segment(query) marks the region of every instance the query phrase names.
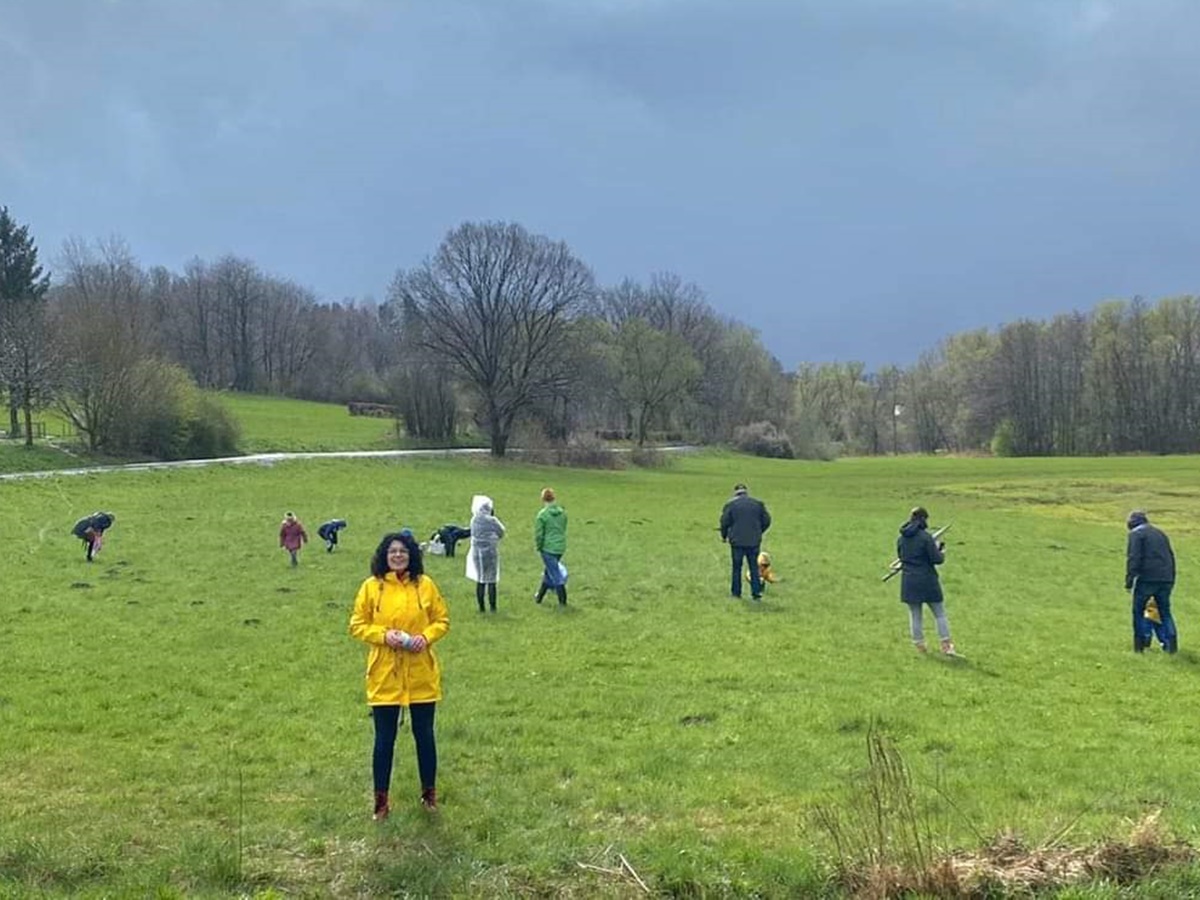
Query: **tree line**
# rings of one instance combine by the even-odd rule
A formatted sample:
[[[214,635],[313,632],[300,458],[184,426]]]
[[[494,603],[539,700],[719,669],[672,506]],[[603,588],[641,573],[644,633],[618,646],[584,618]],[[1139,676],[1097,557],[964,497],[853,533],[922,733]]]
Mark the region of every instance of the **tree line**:
[[[764,455],[789,456],[983,450],[1018,455],[1194,451],[1197,443],[1196,357],[1200,349],[1200,316],[1195,298],[1105,303],[1094,311],[953,335],[906,368],[888,366],[871,373],[859,362],[806,365],[787,373],[754,331],[714,310],[699,287],[669,272],[604,287],[567,245],[506,222],[464,223],[450,232],[425,262],[396,272],[383,301],[322,302],[313,292],[244,258],[193,259],[180,271],[142,267],[122,241],[66,243],[54,277],[43,268],[29,230],[0,206],[0,373],[9,409],[8,434],[32,441],[33,414],[52,405],[71,421],[92,450],[171,457],[234,452],[238,429],[207,389],[261,392],[331,402],[368,401],[392,405],[410,437],[449,442],[465,430],[484,434],[499,457],[514,443],[532,446],[619,437],[638,443],[666,439],[735,444]]]
[[[1194,453],[1200,447],[1200,303],[1195,296],[1179,296],[1150,304],[1141,299],[1103,302],[1089,313],[1073,312],[1042,321],[1023,319],[996,328],[956,333],[928,351],[910,368],[887,367],[874,374],[855,363],[801,367],[794,375],[797,405],[821,437],[852,453],[990,451],[1000,456],[1100,455],[1131,452]]]

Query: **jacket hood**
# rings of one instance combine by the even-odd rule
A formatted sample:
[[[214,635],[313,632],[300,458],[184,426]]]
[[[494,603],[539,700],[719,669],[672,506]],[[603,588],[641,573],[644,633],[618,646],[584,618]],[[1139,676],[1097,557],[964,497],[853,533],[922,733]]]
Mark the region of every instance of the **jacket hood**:
[[[910,519],[901,525],[899,530],[901,535],[905,537],[911,537],[928,526],[924,520],[916,519]]]
[[[548,516],[560,516],[564,514],[564,508],[555,502],[544,507],[544,513]]]

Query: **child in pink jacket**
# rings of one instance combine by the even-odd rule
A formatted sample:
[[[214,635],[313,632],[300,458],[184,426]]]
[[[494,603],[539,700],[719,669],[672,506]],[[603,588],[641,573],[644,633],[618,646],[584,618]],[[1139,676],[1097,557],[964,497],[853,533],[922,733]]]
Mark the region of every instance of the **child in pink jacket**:
[[[302,545],[307,542],[307,534],[302,524],[292,512],[287,512],[281,524],[279,536],[280,546],[288,551],[292,567],[296,567],[298,563],[298,553]]]

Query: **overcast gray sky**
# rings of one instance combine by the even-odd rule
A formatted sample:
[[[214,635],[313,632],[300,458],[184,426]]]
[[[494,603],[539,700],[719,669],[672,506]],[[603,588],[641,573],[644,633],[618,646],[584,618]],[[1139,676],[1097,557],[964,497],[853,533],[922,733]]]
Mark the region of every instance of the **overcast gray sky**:
[[[754,327],[787,369],[805,361],[910,362],[948,333],[1095,306],[1101,299],[1197,292],[1200,1],[1194,0],[210,0],[0,0],[0,202],[35,234],[44,260],[53,262],[65,238],[121,236],[143,263],[180,270],[188,259],[234,253],[313,289],[324,299],[383,297],[393,272],[430,256],[445,233],[463,220],[509,220],[569,244],[605,284],[668,270],[700,285],[716,309]]]

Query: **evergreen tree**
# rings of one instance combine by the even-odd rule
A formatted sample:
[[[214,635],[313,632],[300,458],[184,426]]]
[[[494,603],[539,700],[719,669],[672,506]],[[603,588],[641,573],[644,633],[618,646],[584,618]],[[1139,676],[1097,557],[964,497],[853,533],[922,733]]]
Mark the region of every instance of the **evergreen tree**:
[[[51,280],[38,262],[38,252],[27,226],[18,226],[6,207],[0,205],[0,376],[7,387],[10,419],[9,435],[16,438],[22,432],[18,413],[24,408],[26,443],[32,443],[31,424],[32,408],[45,393],[47,373],[41,362],[46,359],[45,296]]]

